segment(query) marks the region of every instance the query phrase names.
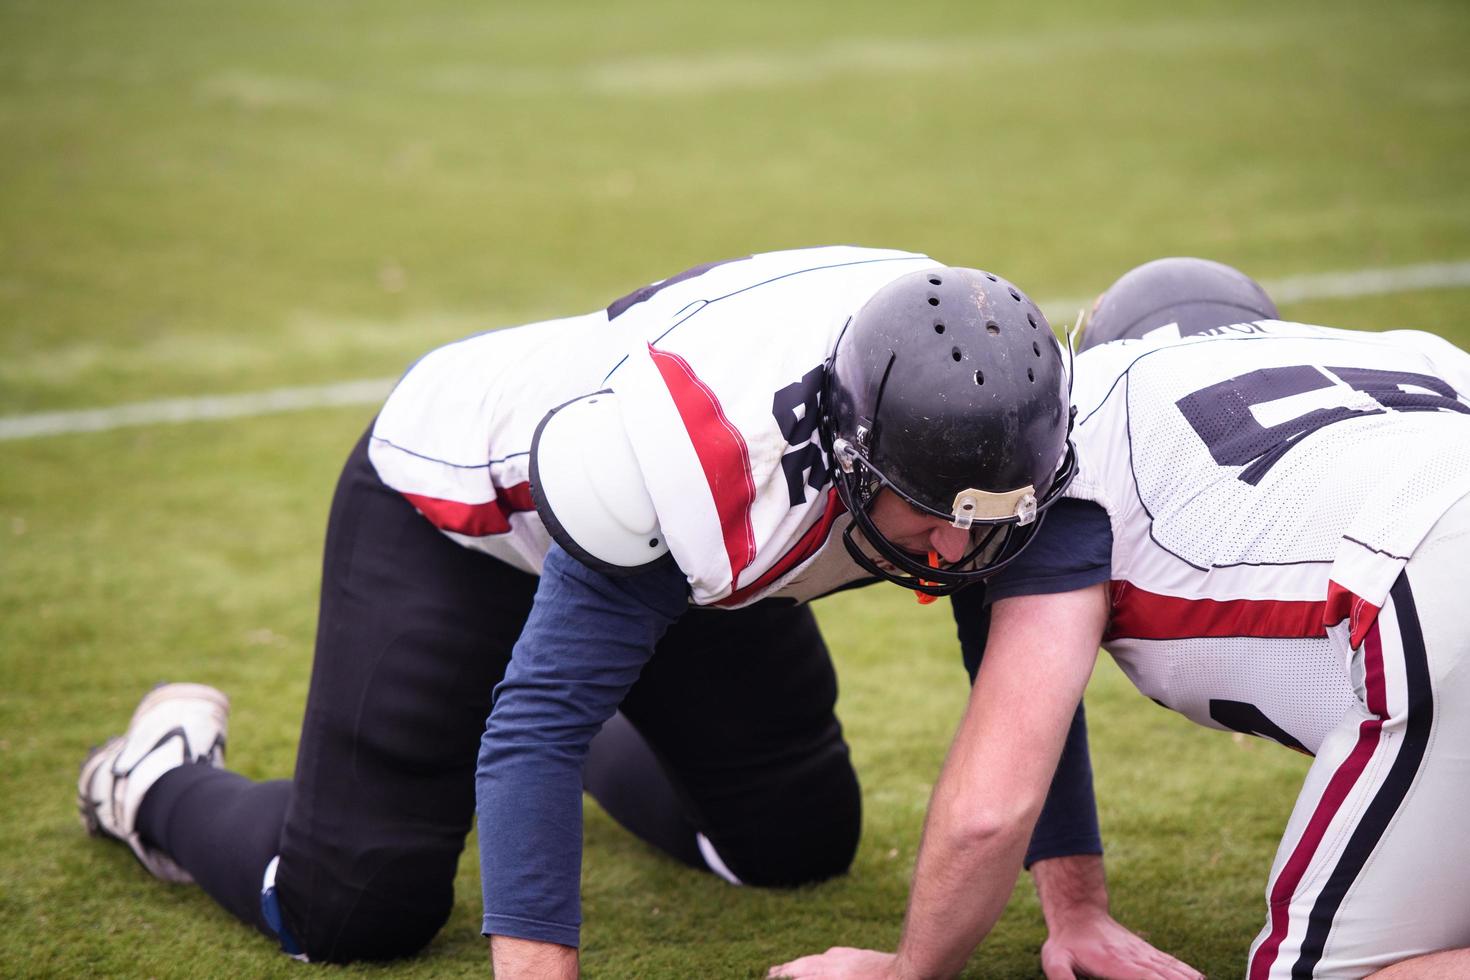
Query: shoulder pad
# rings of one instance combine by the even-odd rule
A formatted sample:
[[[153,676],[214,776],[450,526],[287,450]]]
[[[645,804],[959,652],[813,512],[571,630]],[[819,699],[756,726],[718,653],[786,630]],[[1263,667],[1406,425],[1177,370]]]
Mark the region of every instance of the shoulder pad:
[[[584,564],[609,574],[625,575],[644,570],[662,560],[672,560],[632,445],[628,438],[616,395],[608,389],[577,398],[553,409],[540,422],[534,434],[530,454],[529,477],[533,502],[549,534],[561,547]]]

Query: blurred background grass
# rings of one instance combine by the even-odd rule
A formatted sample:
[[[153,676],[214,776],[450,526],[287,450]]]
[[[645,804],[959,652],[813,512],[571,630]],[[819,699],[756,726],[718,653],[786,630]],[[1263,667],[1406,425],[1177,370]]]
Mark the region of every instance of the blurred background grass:
[[[0,2],[0,416],[394,375],[428,347],[476,330],[594,308],[634,286],[712,258],[830,241],[910,248],[1006,274],[1041,299],[1089,295],[1135,263],[1164,254],[1206,254],[1264,277],[1470,259],[1470,9],[1460,2],[1348,3],[1182,2],[892,3],[450,2]],[[320,537],[335,470],[372,412],[362,408],[0,443],[0,974],[266,975],[300,970],[194,892],[151,882],[122,850],[85,841],[71,813],[73,770],[87,746],[122,725],[140,692],[161,678],[208,680],[235,698],[231,764],[259,778],[289,773],[310,660]],[[866,791],[865,840],[851,877],[792,895],[733,890],[656,858],[589,806],[583,965],[590,976],[758,976],[769,963],[833,943],[890,944],[896,939],[926,795],[966,692],[948,614],[877,588],[817,604],[843,679],[842,712]],[[1264,877],[1304,761],[1269,744],[1196,729],[1138,697],[1107,663],[1090,689],[1089,708],[1115,907],[1122,917],[1213,976],[1236,975],[1262,915]],[[1287,315],[1354,328],[1422,327],[1469,344],[1470,289],[1291,303]],[[474,859],[462,866],[454,919],[422,960],[347,973],[484,974]],[[974,976],[1035,976],[1042,929],[1026,882],[1000,930],[970,967]]]

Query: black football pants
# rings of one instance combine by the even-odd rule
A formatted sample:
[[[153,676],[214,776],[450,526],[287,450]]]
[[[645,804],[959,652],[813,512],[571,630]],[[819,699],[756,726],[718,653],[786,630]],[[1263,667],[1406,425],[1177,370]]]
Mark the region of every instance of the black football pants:
[[[260,913],[261,873],[278,853],[277,887],[286,926],[311,960],[339,962],[410,955],[431,940],[450,914],[456,868],[474,813],[474,771],[491,699],[532,603],[537,578],[450,541],[379,481],[368,460],[365,438],[351,455],[334,497],[327,533],[316,652],[294,780],[262,784],[197,765],[169,773],[149,793],[139,820],[145,835],[180,862],[226,909],[269,933]],[[808,607],[770,600],[737,611],[692,610],[671,628],[621,707],[622,718],[607,727],[589,754],[587,785],[617,819],[682,862],[702,865],[692,834],[704,833],[732,874],[751,885],[797,885],[843,873],[855,853],[860,823],[860,792],[834,710],[837,684],[829,656]]]

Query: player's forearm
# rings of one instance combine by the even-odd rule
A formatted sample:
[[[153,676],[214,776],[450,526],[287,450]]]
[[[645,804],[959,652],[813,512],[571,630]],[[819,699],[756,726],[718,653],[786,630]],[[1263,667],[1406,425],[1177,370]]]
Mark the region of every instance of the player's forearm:
[[[997,602],[992,623],[992,646],[980,668],[967,709],[931,801],[895,973],[901,976],[947,976],[956,974],[999,917],[1014,886],[1029,837],[1056,768],[1066,734],[1090,672],[1107,607],[1098,587],[1060,595],[1017,597]]]
[[[1000,715],[987,700],[995,691],[976,688],[934,790],[926,820],[895,971],[900,977],[944,977],[956,975],[1002,913],[1018,875],[1029,836],[1046,792],[1040,767],[1028,778],[1019,772],[1027,767],[1006,767],[1008,754],[1004,736],[995,723]]]
[[[954,799],[941,805],[936,795],[921,847],[909,908],[895,966],[896,976],[907,978],[953,977],[959,972],[1002,913],[1019,874],[1031,823],[1018,815],[1009,819],[968,812]]]
[[[491,954],[493,974],[496,980],[574,980],[578,975],[578,954],[575,948],[556,944],[496,935],[491,938]]]
[[[1108,913],[1108,901],[1103,860],[1099,855],[1076,855],[1041,860],[1032,865],[1031,870],[1048,930],[1053,933],[1060,931],[1064,923],[1079,916]]]

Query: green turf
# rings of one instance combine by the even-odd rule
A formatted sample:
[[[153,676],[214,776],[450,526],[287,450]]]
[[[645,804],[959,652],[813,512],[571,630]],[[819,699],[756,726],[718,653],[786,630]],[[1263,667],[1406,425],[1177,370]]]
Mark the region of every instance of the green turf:
[[[1005,273],[1040,298],[1086,295],[1134,263],[1165,253],[1208,254],[1265,277],[1470,258],[1470,8],[1461,3],[1223,2],[885,3],[466,3],[0,0],[0,415],[392,375],[429,346],[474,330],[594,307],[640,283],[711,258],[832,240],[911,248]],[[0,975],[300,976],[297,968],[192,891],[151,882],[121,849],[86,841],[71,814],[72,771],[87,746],[119,727],[142,691],[160,678],[199,678],[233,695],[232,764],[255,777],[289,773],[309,665],[321,531],[334,472],[371,410],[341,410],[0,444]],[[590,976],[757,976],[769,963],[832,943],[889,944],[896,938],[926,795],[965,694],[948,615],[894,590],[870,590],[817,604],[842,676],[841,710],[865,786],[865,835],[852,876],[791,895],[734,890],[658,859],[589,806],[584,964]],[[1089,693],[1094,750],[1116,910],[1213,976],[1235,975],[1262,916],[1264,875],[1305,761],[1270,745],[1197,729],[1141,699],[1106,662]],[[1293,304],[1286,313],[1346,327],[1421,327],[1470,344],[1470,289]],[[462,866],[453,921],[421,960],[350,973],[484,974],[474,859]],[[971,970],[974,976],[1035,976],[1042,930],[1028,884]]]

